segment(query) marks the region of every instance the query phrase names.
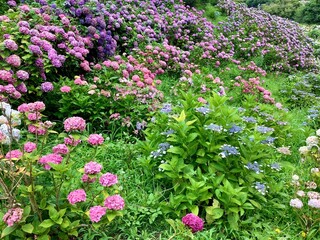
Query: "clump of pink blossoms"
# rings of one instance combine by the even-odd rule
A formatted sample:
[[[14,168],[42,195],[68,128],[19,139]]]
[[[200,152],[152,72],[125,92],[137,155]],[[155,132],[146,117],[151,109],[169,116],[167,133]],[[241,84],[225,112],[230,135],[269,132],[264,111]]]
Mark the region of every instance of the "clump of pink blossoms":
[[[71,192],[70,192],[67,198],[70,204],[74,205],[75,203],[82,202],[86,201],[86,192],[82,189],[77,189],[79,190],[75,190]]]
[[[117,194],[117,195],[110,196],[105,199],[104,205],[107,209],[114,210],[120,210],[124,209],[125,204],[124,200],[121,196]]]
[[[106,213],[106,208],[104,207],[98,206],[94,206],[90,208],[89,212],[90,220],[93,222],[98,222],[102,219],[100,218],[103,217]]]
[[[14,158],[19,159],[22,157],[23,153],[19,150],[12,150],[8,152],[5,157],[6,159],[10,159]]]
[[[28,142],[24,144],[24,151],[28,153],[30,153],[34,151],[37,147],[38,146],[34,143],[32,142]]]
[[[8,211],[3,217],[3,221],[10,227],[14,225],[15,223],[19,222],[22,218],[23,213],[23,209],[18,207],[17,208],[13,208],[8,210]]]
[[[190,213],[188,214],[182,218],[182,221],[184,225],[189,227],[192,229],[192,233],[193,232],[201,231],[202,230],[204,226],[204,222],[201,218],[197,216],[192,213]]]
[[[84,169],[85,174],[95,174],[100,173],[102,169],[102,165],[96,162],[90,161],[89,163],[85,164]]]
[[[94,146],[97,145],[102,145],[104,141],[104,138],[99,134],[91,134],[90,136],[89,134],[88,143]]]
[[[86,123],[84,119],[80,117],[69,117],[71,118],[67,118],[64,122],[64,127],[65,131],[69,132],[75,130],[84,131],[86,126]]]
[[[105,173],[107,174],[104,174],[100,177],[99,181],[101,185],[105,187],[107,186],[109,187],[113,185],[118,183],[118,180],[117,175],[116,175],[109,173]]]
[[[47,155],[46,155],[40,158],[38,162],[41,164],[43,164],[45,169],[50,171],[51,167],[48,163],[60,164],[62,162],[63,158],[63,157],[58,154],[49,154]]]

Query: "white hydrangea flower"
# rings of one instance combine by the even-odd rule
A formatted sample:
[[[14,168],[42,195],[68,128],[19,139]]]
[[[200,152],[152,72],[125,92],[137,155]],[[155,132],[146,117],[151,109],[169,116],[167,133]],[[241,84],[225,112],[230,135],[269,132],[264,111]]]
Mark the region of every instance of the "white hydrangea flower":
[[[305,155],[308,154],[309,150],[310,149],[306,146],[303,146],[299,148],[299,152],[301,155]]]
[[[306,143],[308,146],[313,145],[317,145],[319,142],[319,140],[317,136],[311,136],[306,139]]]

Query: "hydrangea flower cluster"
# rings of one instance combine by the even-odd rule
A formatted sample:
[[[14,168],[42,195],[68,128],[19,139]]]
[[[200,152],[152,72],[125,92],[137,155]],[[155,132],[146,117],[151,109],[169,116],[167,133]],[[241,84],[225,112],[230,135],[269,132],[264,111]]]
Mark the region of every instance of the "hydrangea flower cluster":
[[[21,124],[20,114],[19,111],[12,109],[10,104],[4,102],[0,102],[0,109],[3,115],[0,115],[0,143],[4,144],[9,145],[11,144],[13,140],[18,141],[20,138],[20,130],[16,128],[15,127]]]
[[[64,128],[66,132],[75,131],[84,131],[86,126],[86,123],[84,119],[80,117],[69,117],[71,118],[67,118],[64,122]]]
[[[12,227],[14,224],[19,222],[22,218],[23,213],[23,209],[18,207],[16,207],[8,210],[8,212],[4,215],[2,220],[9,226],[7,227]]]
[[[186,215],[182,218],[182,220],[183,224],[188,227],[191,228],[192,232],[195,232],[203,230],[204,225],[204,221],[199,217],[193,214],[194,213],[190,213]]]
[[[79,202],[83,202],[86,201],[86,192],[82,189],[77,189],[79,190],[75,190],[69,193],[67,198],[70,204],[74,205],[75,204]]]

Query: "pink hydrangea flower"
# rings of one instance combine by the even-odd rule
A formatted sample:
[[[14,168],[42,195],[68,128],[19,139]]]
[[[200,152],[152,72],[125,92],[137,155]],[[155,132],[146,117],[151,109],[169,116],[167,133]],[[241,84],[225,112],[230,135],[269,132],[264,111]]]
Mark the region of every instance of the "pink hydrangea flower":
[[[40,101],[37,101],[33,103],[29,103],[28,106],[30,112],[39,112],[45,110],[45,105],[44,103]]]
[[[291,199],[290,202],[290,206],[294,208],[298,208],[299,209],[303,207],[303,204],[301,200],[297,198],[293,199]]]
[[[95,182],[97,178],[95,177],[91,178],[88,174],[84,174],[81,179],[82,182],[85,183],[91,183]]]
[[[89,144],[94,145],[102,145],[104,141],[104,138],[100,135],[102,134],[91,134],[90,136],[89,134],[88,142]]]
[[[40,158],[38,162],[41,164],[43,164],[45,169],[50,171],[51,167],[48,163],[60,164],[62,162],[63,158],[63,157],[58,154],[49,154],[47,155],[46,155]]]
[[[19,150],[12,150],[8,152],[7,153],[5,157],[6,159],[10,159],[14,158],[19,159],[23,156],[23,153]]]
[[[15,41],[14,41],[10,39],[6,39],[4,42],[4,46],[8,49],[12,51],[16,51],[18,48],[18,46]]]
[[[17,78],[22,80],[26,80],[29,79],[29,73],[23,70],[18,70],[16,73]]]
[[[67,198],[70,204],[74,205],[75,203],[82,202],[86,201],[86,192],[82,189],[77,189],[79,190],[75,190],[71,192],[70,192]]]
[[[100,173],[102,169],[102,165],[96,162],[90,161],[89,163],[85,164],[84,169],[85,174],[95,174]]]
[[[36,126],[32,125],[28,125],[28,131],[33,134],[40,135],[45,135],[47,131],[42,125]]]
[[[14,225],[15,223],[19,222],[22,218],[23,213],[23,209],[18,207],[17,208],[13,208],[8,210],[8,212],[4,215],[2,220],[10,227]]]
[[[67,86],[64,86],[60,88],[60,91],[66,93],[67,93],[71,91],[71,87]]]
[[[116,175],[109,173],[105,173],[107,174],[103,174],[100,178],[99,181],[102,186],[107,187],[105,186],[109,187],[113,185],[118,183],[118,180],[117,175]]]
[[[192,229],[192,233],[193,232],[201,231],[202,230],[204,226],[204,222],[201,218],[197,216],[192,213],[190,213],[188,214],[182,218],[182,221],[184,225],[189,227]]]
[[[110,196],[105,199],[104,205],[107,209],[114,210],[120,210],[124,209],[125,205],[124,199],[119,195],[118,194],[116,195]]]
[[[28,153],[30,153],[34,151],[37,147],[38,146],[34,143],[32,142],[28,142],[24,144],[24,151]]]
[[[80,142],[81,144],[81,140],[76,140],[71,136],[68,137],[64,139],[64,144],[71,146],[77,146]]]
[[[17,110],[22,113],[28,112],[29,110],[29,108],[28,104],[24,103],[22,104],[19,106],[18,106]]]
[[[29,119],[27,120],[34,121],[42,119],[41,118],[41,116],[39,112],[35,112],[37,113],[29,113],[27,117]]]
[[[59,144],[55,146],[52,148],[53,153],[58,154],[62,154],[64,155],[69,153],[69,151],[68,147],[64,144]]]
[[[90,208],[89,212],[90,220],[93,222],[99,222],[104,215],[106,214],[106,210],[108,210],[104,207],[98,206],[94,206]]]
[[[71,118],[67,118],[64,122],[64,128],[67,132],[75,130],[84,131],[86,126],[86,123],[84,119],[80,117],[69,117]]]
[[[319,209],[320,207],[320,199],[309,199],[308,204],[309,206],[315,208]]]
[[[6,62],[12,66],[15,67],[19,67],[21,64],[21,60],[19,56],[14,54],[15,55],[10,55],[10,56],[6,58]]]

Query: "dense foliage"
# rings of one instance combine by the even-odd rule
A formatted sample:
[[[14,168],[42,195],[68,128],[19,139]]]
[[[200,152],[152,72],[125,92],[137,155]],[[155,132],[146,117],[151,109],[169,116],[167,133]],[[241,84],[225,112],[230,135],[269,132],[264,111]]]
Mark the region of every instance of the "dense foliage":
[[[228,0],[214,1],[143,0],[111,1],[87,0],[30,0],[18,1],[10,0],[0,6],[0,219],[1,239],[246,239],[270,239],[306,237],[311,239],[319,233],[316,211],[320,207],[318,177],[320,107],[319,100],[318,48],[306,35],[305,30],[292,21]],[[320,37],[315,26],[308,33],[314,40]],[[251,5],[257,5],[259,1],[251,1]],[[293,13],[285,11],[291,18]]]

